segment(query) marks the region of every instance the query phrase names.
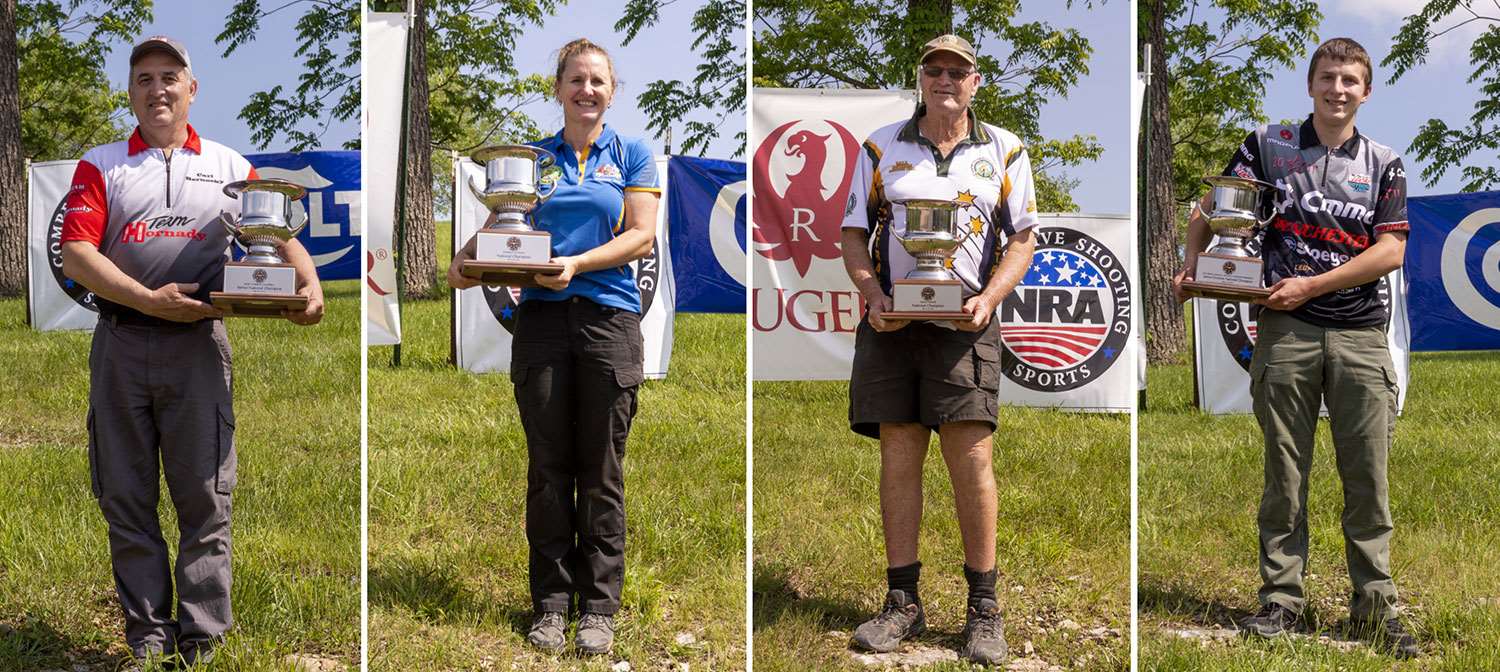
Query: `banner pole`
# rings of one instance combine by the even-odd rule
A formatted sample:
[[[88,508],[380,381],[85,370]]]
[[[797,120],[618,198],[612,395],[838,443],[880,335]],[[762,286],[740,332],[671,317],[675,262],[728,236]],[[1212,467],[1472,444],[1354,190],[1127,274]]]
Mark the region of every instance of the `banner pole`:
[[[1137,225],[1137,277],[1142,279],[1140,285],[1143,322],[1143,328],[1149,325],[1149,312],[1150,303],[1148,295],[1150,282],[1147,272],[1149,265],[1148,223],[1150,216],[1149,178],[1151,171],[1151,130],[1150,103],[1152,95],[1152,75],[1151,64],[1152,44],[1147,43],[1143,45],[1144,64],[1141,73],[1144,83],[1141,117],[1144,159],[1141,168],[1138,210],[1142,215]],[[1137,412],[1146,410],[1148,403],[1149,374],[1146,384],[1138,393]],[[1138,334],[1142,344],[1146,342],[1146,333]]]
[[[460,203],[459,184],[463,177],[463,167],[460,162],[459,151],[450,149],[450,165],[453,176],[450,201],[450,259],[456,256],[462,244],[458,239],[459,230],[458,223]],[[457,367],[459,363],[459,309],[458,305],[460,290],[450,287],[450,354],[449,363]]]
[[[406,54],[402,93],[401,129],[399,142],[397,183],[396,187],[397,199],[394,228],[396,255],[396,288],[398,300],[404,295],[405,283],[404,265],[405,255],[404,235],[406,223],[406,167],[408,130],[410,122],[409,115],[409,99],[411,72],[412,37],[410,28],[414,24],[415,14],[415,0],[409,0],[407,12],[408,32],[406,43]],[[402,343],[398,340],[393,349],[391,364],[395,367],[401,366]],[[397,313],[397,333],[401,333],[401,314]]]

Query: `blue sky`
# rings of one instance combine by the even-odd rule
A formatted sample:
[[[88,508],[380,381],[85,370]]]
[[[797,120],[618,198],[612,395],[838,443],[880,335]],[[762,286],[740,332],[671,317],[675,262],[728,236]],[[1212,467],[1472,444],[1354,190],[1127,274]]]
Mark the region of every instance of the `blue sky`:
[[[224,20],[233,4],[226,0],[155,0],[154,21],[143,28],[142,36],[163,34],[171,36],[185,44],[193,61],[193,71],[199,82],[199,93],[189,112],[190,122],[199,133],[246,154],[281,151],[288,148],[278,140],[261,151],[251,143],[251,130],[237,116],[252,94],[280,84],[292,89],[301,70],[301,59],[293,55],[296,48],[295,24],[304,9],[297,5],[264,19],[256,40],[241,46],[227,59],[221,56],[223,48],[213,43],[214,37],[223,30]],[[132,45],[118,45],[105,57],[105,68],[112,86],[124,90],[129,72],[128,58]],[[358,121],[357,117],[346,122],[335,123],[325,135],[322,149],[338,150],[345,141],[358,136]],[[282,3],[264,3],[268,6],[278,6]]]

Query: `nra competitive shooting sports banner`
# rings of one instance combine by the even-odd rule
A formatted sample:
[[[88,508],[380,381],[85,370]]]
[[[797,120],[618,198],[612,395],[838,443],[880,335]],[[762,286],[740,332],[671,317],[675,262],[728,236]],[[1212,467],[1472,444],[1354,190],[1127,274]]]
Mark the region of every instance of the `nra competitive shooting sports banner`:
[[[688,157],[670,157],[668,172],[671,189],[667,190],[664,206],[667,212],[677,312],[745,313],[746,164],[742,162]]]
[[[473,372],[508,372],[519,289],[481,286],[453,291],[453,347],[457,366]],[[644,341],[644,373],[649,378],[662,378],[667,374],[671,355],[674,309],[671,266],[666,221],[666,206],[664,202],[658,207],[656,243],[650,255],[631,264],[644,307],[641,324]],[[483,183],[484,168],[464,157],[456,157],[454,165],[454,230],[452,255],[482,226],[489,212],[470,192],[465,182],[471,178]],[[667,160],[658,158],[657,168],[664,194],[670,188]]]
[[[1212,414],[1253,413],[1250,391],[1249,365],[1256,339],[1257,319],[1261,308],[1253,304],[1193,298],[1194,328],[1195,383],[1198,407]],[[1407,318],[1407,298],[1402,290],[1402,270],[1397,270],[1385,278],[1379,294],[1392,313],[1387,332],[1390,354],[1396,370],[1398,390],[1398,412],[1403,408],[1409,380],[1409,326]],[[1253,238],[1251,250],[1259,247]]]
[[[259,177],[284,179],[307,188],[307,196],[293,204],[294,218],[306,213],[310,221],[297,238],[307,249],[318,269],[320,280],[355,279],[361,277],[360,254],[360,234],[363,223],[360,208],[361,160],[359,151],[310,151],[298,153],[251,154],[245,156],[255,168]],[[236,245],[233,250],[236,258],[242,257],[245,251]]]
[[[1421,308],[1411,315],[1412,351],[1500,349],[1500,192],[1477,193],[1407,198],[1411,229],[1406,248],[1405,263],[1409,301]]]
[[[93,305],[94,294],[62,274],[61,233],[66,201],[77,160],[36,162],[29,165],[27,195],[28,247],[28,323],[38,331],[92,329],[97,319],[97,308]]]
[[[406,69],[407,16],[403,13],[372,13],[366,13],[362,26],[365,65],[368,72],[392,75],[371,77],[363,81],[365,101],[362,119],[365,183],[370,187],[366,196],[368,211],[365,226],[365,325],[368,345],[392,345],[400,342],[400,325],[393,237],[404,90],[403,73]]]

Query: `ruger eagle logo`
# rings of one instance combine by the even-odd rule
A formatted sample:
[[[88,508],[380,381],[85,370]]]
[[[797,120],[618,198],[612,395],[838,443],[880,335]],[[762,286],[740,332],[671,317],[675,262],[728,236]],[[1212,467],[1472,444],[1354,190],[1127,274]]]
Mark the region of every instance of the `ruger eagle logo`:
[[[1087,234],[1064,227],[1039,227],[1033,261],[1021,283],[1002,303],[1000,314],[1003,371],[1010,380],[1028,389],[1046,392],[1061,392],[1081,387],[1106,372],[1122,355],[1130,333],[1133,304],[1126,267],[1107,247]]]
[[[848,130],[835,122],[824,120],[799,120],[784,124],[770,133],[757,150],[754,157],[753,246],[758,253],[774,261],[791,260],[800,275],[805,276],[814,258],[831,260],[840,258],[840,230],[860,145]]]

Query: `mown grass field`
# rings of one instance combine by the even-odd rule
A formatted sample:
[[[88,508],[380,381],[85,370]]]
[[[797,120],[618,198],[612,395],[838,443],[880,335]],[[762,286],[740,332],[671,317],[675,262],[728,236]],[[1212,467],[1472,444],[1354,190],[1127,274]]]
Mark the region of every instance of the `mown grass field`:
[[[885,561],[878,495],[880,452],[876,441],[852,434],[847,426],[847,383],[837,382],[756,382],[754,389],[754,651],[756,672],[788,670],[864,670],[848,646],[852,629],[878,611],[886,593]],[[1121,670],[1129,667],[1129,417],[1002,407],[993,445],[998,497],[997,584],[1012,656],[1025,658],[1028,642],[1035,658],[1066,669]],[[951,488],[936,440],[927,453],[920,558],[923,564],[921,590],[929,630],[916,644],[954,650],[961,646],[966,594],[962,570],[963,557]],[[967,664],[945,661],[922,669],[970,670]],[[1093,639],[1086,631],[1103,626],[1118,634]]]
[[[1424,658],[1400,664],[1361,645],[1337,646],[1310,636],[1275,642],[1183,638],[1178,631],[1229,627],[1258,609],[1256,513],[1262,486],[1262,437],[1251,416],[1208,416],[1193,409],[1190,366],[1153,366],[1149,373],[1150,410],[1139,419],[1141,664],[1143,670],[1500,670],[1500,551],[1495,528],[1500,519],[1500,459],[1500,424],[1494,391],[1500,376],[1500,353],[1423,353],[1411,357],[1411,385],[1389,460],[1390,498],[1395,527],[1390,557],[1407,624],[1423,643]],[[1343,502],[1326,420],[1319,426],[1308,506],[1311,537],[1306,618],[1319,635],[1342,633],[1349,588],[1339,521]]]
[[[636,670],[737,670],[745,668],[745,374],[744,321],[741,315],[678,315],[669,377],[644,383],[624,462],[627,516],[626,575],[613,656],[592,659],[537,653],[523,640],[531,617],[523,520],[527,452],[508,376],[462,372],[449,364],[449,300],[404,302],[402,367],[390,367],[392,347],[371,347],[369,360],[370,602],[369,661],[371,670],[605,670],[625,660]]]
[[[288,655],[310,655],[358,665],[360,604],[359,559],[359,352],[360,306],[357,281],[326,282],[327,311],[321,325],[303,328],[280,320],[231,319],[228,327],[234,351],[239,482],[234,494],[234,630],[208,670],[283,670]],[[118,670],[129,657],[109,563],[106,525],[89,489],[85,420],[87,405],[89,332],[36,332],[26,327],[24,300],[0,300],[0,559],[0,670]],[[160,511],[166,540],[175,558],[176,521],[164,481]]]

